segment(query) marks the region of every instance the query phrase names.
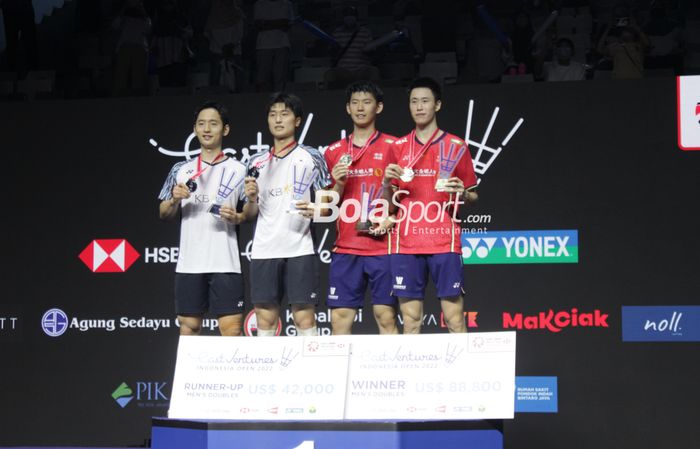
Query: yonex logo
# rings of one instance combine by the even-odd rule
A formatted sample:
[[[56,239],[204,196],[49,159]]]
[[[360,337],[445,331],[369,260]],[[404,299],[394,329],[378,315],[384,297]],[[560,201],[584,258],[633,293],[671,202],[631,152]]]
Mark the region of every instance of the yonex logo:
[[[96,273],[117,272],[124,272],[138,259],[140,255],[126,239],[97,239],[88,244],[79,256],[80,260],[92,271]]]
[[[60,309],[54,308],[49,310],[42,316],[41,325],[42,329],[48,336],[57,337],[65,333],[69,326],[69,321],[67,315]]]
[[[111,394],[112,398],[118,403],[121,408],[124,408],[133,398],[133,392],[131,388],[123,381]]]
[[[545,230],[543,231],[508,231],[486,232],[476,237],[472,234],[462,234],[462,256],[464,264],[512,264],[535,263],[578,263],[578,230]]]

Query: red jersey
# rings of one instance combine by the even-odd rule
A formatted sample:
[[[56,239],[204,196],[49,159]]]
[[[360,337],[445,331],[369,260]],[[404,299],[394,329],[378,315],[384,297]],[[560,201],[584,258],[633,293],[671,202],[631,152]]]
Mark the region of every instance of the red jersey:
[[[437,191],[435,185],[440,172],[442,158],[443,172],[446,166],[452,171],[448,177],[459,177],[463,182],[466,189],[478,184],[467,144],[461,139],[449,133],[441,131],[412,168],[414,176],[411,182],[398,181],[394,183],[401,189],[409,193],[399,197],[400,203],[396,218],[398,222],[392,232],[393,241],[391,251],[395,254],[420,254],[461,253],[461,229],[457,215],[459,204],[464,204],[461,195]],[[406,168],[411,158],[417,156],[424,145],[412,133],[396,141],[394,147],[395,157],[401,167]],[[455,207],[456,197],[460,201]]]
[[[393,145],[397,138],[380,132],[371,141],[362,155],[351,164],[343,192],[338,206],[343,212],[336,221],[337,237],[333,251],[338,253],[368,256],[385,255],[390,253],[390,235],[375,237],[365,233],[358,232],[355,227],[359,219],[350,222],[342,216],[351,217],[360,216],[363,193],[367,193],[369,197],[367,203],[371,204],[373,200],[381,198],[384,169],[389,163],[395,163]],[[350,137],[329,145],[324,155],[330,173],[343,155],[348,154],[358,155],[361,148],[354,144],[352,153],[350,149]],[[331,187],[335,184],[334,179]]]

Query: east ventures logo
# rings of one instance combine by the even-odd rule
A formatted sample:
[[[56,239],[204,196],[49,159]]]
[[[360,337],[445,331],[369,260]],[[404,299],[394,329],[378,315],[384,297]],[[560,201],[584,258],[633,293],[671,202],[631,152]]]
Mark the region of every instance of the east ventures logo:
[[[79,255],[80,260],[91,270],[96,273],[119,272],[125,272],[138,259],[140,255],[126,239],[96,239],[86,246],[84,250]]]
[[[503,312],[503,328],[508,329],[512,328],[520,330],[546,330],[555,333],[559,333],[563,328],[576,327],[591,327],[608,328],[608,314],[604,313],[597,309],[592,312],[580,312],[575,307],[570,310],[556,312],[551,309],[546,312],[542,312],[530,315],[525,315],[521,313],[512,314],[507,312]]]
[[[164,389],[167,384],[166,382],[151,382],[137,381],[135,390],[130,387],[126,382],[122,382],[111,394],[112,399],[122,408],[125,408],[131,401],[135,399],[135,403],[140,407],[164,407],[168,405],[169,399]]]

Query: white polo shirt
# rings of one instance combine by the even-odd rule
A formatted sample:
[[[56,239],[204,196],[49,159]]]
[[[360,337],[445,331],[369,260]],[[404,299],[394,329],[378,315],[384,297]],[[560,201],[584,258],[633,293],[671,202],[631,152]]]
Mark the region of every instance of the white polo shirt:
[[[208,212],[211,205],[216,203],[236,209],[239,201],[245,198],[243,183],[246,171],[245,166],[235,159],[228,157],[212,165],[202,161],[201,168],[207,168],[196,180],[197,188],[189,197],[181,201],[181,227],[179,253],[176,272],[181,273],[242,273],[235,225],[223,220]],[[163,186],[159,196],[160,201],[172,199],[172,188],[179,183],[186,183],[197,171],[197,158],[192,160],[180,162],[173,166]]]
[[[270,150],[259,153],[251,157],[247,167],[258,167],[259,175],[257,181],[259,189],[259,211],[253,241],[251,259],[287,258],[315,254],[315,249],[313,243],[311,229],[311,220],[296,213],[288,213],[296,194],[300,200],[312,201],[314,192],[330,185],[330,176],[324,158],[317,149],[299,144],[294,149],[281,158],[273,155]]]

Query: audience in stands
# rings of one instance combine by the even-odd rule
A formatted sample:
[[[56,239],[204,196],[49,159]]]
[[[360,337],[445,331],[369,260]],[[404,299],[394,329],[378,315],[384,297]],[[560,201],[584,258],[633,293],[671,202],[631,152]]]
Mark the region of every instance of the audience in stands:
[[[193,35],[193,30],[187,17],[181,12],[176,0],[161,0],[154,18],[151,48],[157,70],[159,85],[163,87],[184,87],[187,82],[187,68],[189,60],[195,55],[190,46],[190,40]]]
[[[645,53],[649,46],[649,40],[643,32],[637,25],[634,19],[630,18],[626,20],[613,18],[610,22],[602,35],[598,45],[598,51],[603,55],[609,57],[612,61],[612,77],[615,79],[633,79],[642,78],[644,73],[644,59]],[[611,31],[616,28],[619,29],[617,35],[611,34]]]
[[[208,41],[211,55],[210,64],[210,84],[226,86],[230,91],[236,91],[242,80],[242,43],[245,29],[244,14],[238,4],[238,0],[212,0],[210,9],[204,30],[204,35]]]
[[[546,81],[580,81],[586,79],[586,66],[576,61],[571,60],[575,52],[575,47],[573,42],[567,38],[560,38],[555,42],[554,53],[554,61],[546,62],[542,65],[541,71],[537,69],[535,74]]]
[[[128,0],[121,12],[112,22],[112,26],[118,33],[114,63],[114,96],[133,95],[143,95],[147,93],[148,61],[148,40],[151,29],[151,21],[145,10],[142,0]]]
[[[623,79],[700,73],[700,2],[673,0],[519,0],[476,2],[457,0],[369,0],[76,0],[64,3],[62,8],[46,7],[44,0],[0,0],[6,39],[0,75],[4,99],[34,98],[30,83],[23,83],[22,92],[15,88],[20,81],[51,77],[52,83],[37,83],[37,89],[51,88],[54,98],[151,94],[168,95],[194,92],[207,85],[219,85],[232,92],[296,89],[333,89],[359,78],[375,79],[388,86],[404,84],[418,73],[438,70],[443,83],[520,82],[614,78]],[[308,26],[309,22],[335,38],[340,45],[333,46]],[[482,3],[494,21],[488,25],[476,7]],[[76,33],[56,32],[74,22]],[[294,86],[288,86],[291,72],[299,76]],[[188,89],[157,89],[161,85]],[[51,47],[37,48],[50,39]]]
[[[257,0],[254,5],[254,16],[255,26],[257,30],[255,78],[257,91],[283,91],[288,79],[290,67],[290,42],[288,30],[294,18],[293,4],[287,0]]]
[[[366,48],[373,39],[371,32],[368,28],[359,24],[357,9],[353,7],[347,7],[343,9],[342,25],[334,30],[332,37],[337,41],[338,45],[333,52],[333,67],[326,71],[324,79],[327,87],[332,88],[338,88],[343,87],[353,81],[360,80],[379,80],[380,76],[378,68],[374,67]]]

